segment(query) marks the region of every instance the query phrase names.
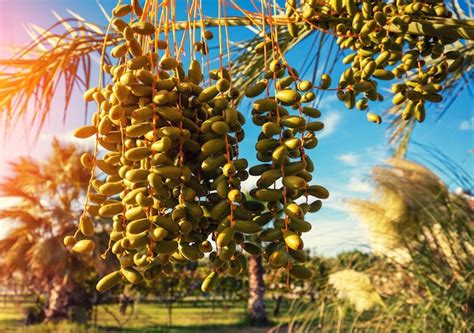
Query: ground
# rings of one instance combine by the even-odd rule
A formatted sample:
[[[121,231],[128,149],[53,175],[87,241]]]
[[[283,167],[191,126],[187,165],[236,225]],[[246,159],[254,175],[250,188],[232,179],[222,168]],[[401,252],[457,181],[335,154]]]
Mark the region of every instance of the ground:
[[[28,300],[16,304],[10,300],[0,300],[0,332],[42,332],[72,332],[76,333],[107,332],[160,332],[181,333],[190,332],[194,333],[201,332],[216,332],[235,333],[239,332],[262,333],[270,330],[277,331],[274,327],[280,322],[285,319],[286,305],[282,306],[282,315],[278,318],[270,317],[274,325],[261,328],[249,328],[246,322],[244,302],[238,301],[228,305],[226,310],[221,302],[216,302],[214,310],[210,301],[187,299],[174,307],[172,318],[172,325],[168,326],[168,313],[166,307],[162,304],[148,301],[138,303],[133,312],[129,310],[126,316],[120,316],[118,304],[101,305],[96,308],[96,320],[91,320],[88,325],[80,326],[69,323],[32,325],[28,327],[24,325],[25,309],[34,304]],[[267,303],[267,308],[271,310],[273,305],[270,299]]]

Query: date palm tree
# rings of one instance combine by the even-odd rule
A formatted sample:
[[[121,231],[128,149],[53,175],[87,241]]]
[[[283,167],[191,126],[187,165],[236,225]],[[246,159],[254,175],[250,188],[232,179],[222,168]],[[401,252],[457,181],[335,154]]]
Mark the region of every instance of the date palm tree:
[[[264,301],[265,290],[264,275],[264,269],[262,265],[262,257],[260,256],[250,255],[248,261],[249,267],[248,280],[249,290],[247,304],[247,311],[250,323],[256,326],[260,326],[267,325],[269,322],[266,312],[266,307]]]
[[[31,292],[43,294],[48,298],[45,314],[48,321],[69,317],[74,306],[76,316],[81,310],[90,311],[92,304],[90,294],[93,289],[93,281],[96,275],[96,268],[104,267],[104,262],[93,257],[71,253],[63,244],[64,236],[73,233],[82,210],[82,204],[90,175],[80,164],[80,149],[72,145],[64,145],[55,139],[52,144],[52,153],[46,161],[41,162],[24,157],[10,163],[11,175],[0,184],[0,197],[4,199],[9,198],[14,204],[0,210],[0,223],[11,224],[7,234],[0,242],[0,254],[2,258],[0,273],[0,281],[18,281]],[[98,241],[100,245],[101,227],[98,227]]]
[[[90,85],[93,56],[101,55],[104,48],[113,47],[119,42],[120,36],[114,32],[106,33],[107,29],[84,19],[73,13],[71,18],[65,19],[58,17],[58,22],[48,29],[36,28],[32,43],[23,49],[14,58],[0,60],[0,65],[5,67],[0,70],[0,111],[6,116],[2,118],[7,126],[11,125],[27,112],[33,101],[35,105],[35,116],[41,125],[51,109],[52,102],[59,84],[65,82],[65,111],[76,88],[88,89]],[[414,23],[421,31],[409,31],[415,35],[428,35],[432,37],[445,37],[445,30],[462,31],[464,40],[453,47],[465,54],[467,60],[456,72],[451,74],[450,79],[446,84],[448,93],[457,87],[467,87],[472,77],[472,41],[474,37],[472,21],[463,14],[457,1],[453,1],[456,19],[438,18],[427,18]],[[291,38],[287,27],[283,20],[275,20],[281,41],[281,51],[286,52],[298,46],[304,40],[311,37],[315,40],[315,47],[307,53],[307,61],[303,61],[302,72],[313,70],[313,80],[319,71],[328,69],[330,75],[335,62],[342,57],[342,52],[335,45],[335,39],[329,38],[323,29],[303,29],[297,38]],[[256,37],[233,48],[233,72],[242,91],[254,83],[261,74],[260,70],[265,60],[264,56],[246,51],[255,49],[256,45],[262,41],[262,35]],[[245,26],[250,27],[264,23],[256,14],[250,17],[226,17],[225,24],[232,26]],[[408,142],[413,125],[404,123],[395,132],[394,142]],[[251,308],[261,309],[263,294],[258,286],[261,280],[255,279],[254,293],[259,301],[252,303],[259,305]],[[201,23],[208,27],[222,25],[222,19],[206,18]],[[259,275],[259,262],[251,258],[250,271]],[[320,52],[324,46],[338,49],[327,57]],[[188,26],[190,22],[178,22],[173,29],[181,30]],[[103,62],[107,65],[110,61],[105,52]],[[323,95],[321,92],[315,102],[317,106]],[[440,25],[450,29],[436,29]],[[397,115],[401,112],[397,109],[392,109]],[[390,24],[386,29],[392,29]],[[276,9],[281,14],[280,8]]]

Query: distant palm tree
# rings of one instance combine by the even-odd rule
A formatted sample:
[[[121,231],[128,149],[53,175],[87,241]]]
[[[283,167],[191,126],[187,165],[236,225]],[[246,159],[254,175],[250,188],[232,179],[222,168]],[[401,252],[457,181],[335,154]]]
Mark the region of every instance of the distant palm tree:
[[[254,326],[264,326],[269,324],[270,322],[267,315],[265,303],[265,290],[266,288],[264,278],[265,270],[262,263],[262,256],[249,255],[248,260],[248,287],[247,310],[247,316],[250,324]],[[244,193],[248,200],[260,202],[251,196],[247,191]],[[256,243],[260,246],[262,246],[256,237],[249,239],[253,242]]]
[[[82,310],[90,310],[92,306],[90,292],[93,288],[92,283],[96,273],[92,264],[102,266],[90,256],[74,254],[67,250],[63,243],[64,236],[73,233],[82,210],[82,205],[90,175],[81,165],[79,160],[80,152],[78,148],[72,145],[62,145],[55,139],[52,144],[52,153],[44,163],[27,158],[22,158],[10,163],[11,175],[0,184],[0,198],[11,198],[16,202],[9,207],[0,210],[0,219],[5,225],[9,224],[8,234],[0,241],[0,255],[3,259],[0,268],[0,281],[15,281],[24,285],[30,291],[47,295],[48,301],[45,314],[47,320],[54,320],[68,317],[72,306],[76,315]]]
[[[251,324],[256,326],[267,325],[269,322],[266,312],[265,302],[264,304],[265,285],[263,276],[264,274],[264,269],[262,265],[262,256],[249,255],[248,282],[249,293],[247,303],[247,308],[249,320]]]

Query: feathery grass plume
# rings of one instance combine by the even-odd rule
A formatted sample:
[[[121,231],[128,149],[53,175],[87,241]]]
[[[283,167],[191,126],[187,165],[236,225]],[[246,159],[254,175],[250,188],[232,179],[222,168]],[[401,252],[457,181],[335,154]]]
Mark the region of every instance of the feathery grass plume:
[[[355,308],[359,313],[370,310],[378,305],[385,306],[379,294],[375,290],[367,274],[350,269],[346,269],[329,275],[329,282],[338,292],[338,297],[341,299],[347,299]]]
[[[397,158],[393,158],[387,161],[387,165],[374,167],[372,174],[376,186],[371,200],[350,200],[349,203],[355,213],[362,217],[362,222],[368,227],[371,246],[374,253],[388,257],[400,264],[405,264],[412,260],[412,255],[417,254],[420,249],[432,251],[442,258],[445,264],[452,268],[457,281],[462,281],[461,266],[460,261],[466,261],[473,249],[468,246],[472,237],[472,227],[468,226],[472,218],[472,211],[465,199],[454,193],[450,193],[446,185],[432,172],[425,167],[415,163]]]
[[[410,255],[407,250],[406,244],[415,241],[422,233],[422,228],[428,221],[421,216],[427,209],[431,209],[437,200],[443,200],[448,194],[447,188],[438,177],[426,168],[415,163],[397,158],[393,158],[387,161],[387,165],[374,167],[372,173],[373,180],[376,186],[371,200],[349,200],[349,205],[356,214],[362,217],[362,223],[368,228],[371,247],[374,253],[390,257],[400,263],[410,262]]]
[[[432,171],[420,164],[394,158],[384,165],[375,167],[372,174],[375,187],[371,198],[367,200],[350,200],[352,207],[371,230],[370,243],[372,250],[366,265],[357,267],[344,260],[341,265],[333,261],[329,267],[332,272],[349,268],[368,275],[372,286],[384,299],[384,312],[368,311],[358,313],[344,306],[338,306],[340,291],[353,290],[357,283],[335,279],[333,274],[328,283],[313,279],[310,283],[318,286],[319,296],[315,302],[308,302],[302,297],[293,308],[289,325],[296,328],[295,332],[332,331],[370,331],[405,332],[409,331],[448,332],[473,332],[472,310],[474,279],[474,236],[472,203],[474,199],[472,195],[473,181],[471,176],[435,148],[420,146],[429,157],[430,168],[448,180],[449,187]],[[338,293],[331,293],[330,285],[334,286]],[[464,190],[451,192],[457,185]],[[425,158],[424,153],[419,153],[418,158]]]

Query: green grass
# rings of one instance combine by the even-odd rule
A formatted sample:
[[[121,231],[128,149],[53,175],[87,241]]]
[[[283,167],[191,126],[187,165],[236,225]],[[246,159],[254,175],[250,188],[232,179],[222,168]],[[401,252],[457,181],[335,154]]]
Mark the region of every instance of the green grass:
[[[201,332],[219,332],[232,333],[241,332],[260,333],[266,332],[269,328],[249,328],[246,319],[245,304],[241,302],[226,303],[226,310],[223,303],[216,300],[214,310],[210,301],[199,301],[187,300],[174,306],[172,313],[172,325],[168,326],[168,312],[166,307],[162,304],[150,302],[137,303],[133,311],[129,308],[125,316],[119,315],[118,304],[100,305],[95,309],[96,320],[92,320],[86,325],[78,325],[67,322],[56,324],[45,324],[24,326],[25,309],[33,303],[22,303],[18,307],[12,302],[0,302],[0,332],[29,332],[33,333],[40,332],[72,332],[76,333],[109,332],[160,332],[181,333],[190,332],[194,333]],[[281,316],[277,318],[270,317],[274,324],[286,319],[285,315],[287,307],[282,303]],[[268,301],[267,308],[269,315],[273,305],[273,301]]]

